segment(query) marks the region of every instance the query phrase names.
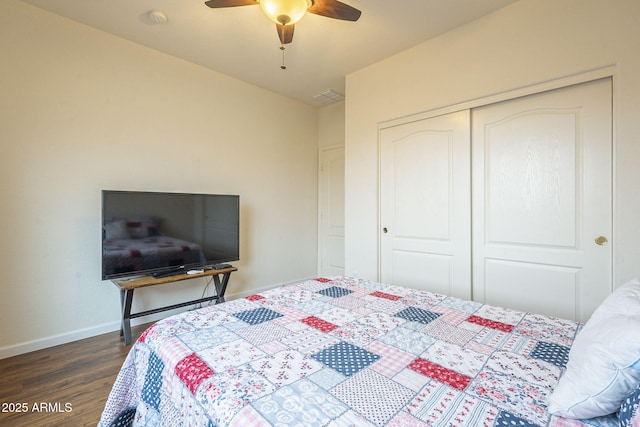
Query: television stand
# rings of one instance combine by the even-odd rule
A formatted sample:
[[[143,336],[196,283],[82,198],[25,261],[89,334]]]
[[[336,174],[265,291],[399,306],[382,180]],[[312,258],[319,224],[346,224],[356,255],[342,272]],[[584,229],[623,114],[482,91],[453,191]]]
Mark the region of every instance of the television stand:
[[[112,281],[120,289],[121,309],[122,314],[120,335],[123,336],[125,346],[131,344],[131,331],[130,320],[136,318],[186,306],[215,300],[216,305],[225,301],[224,296],[231,273],[238,269],[230,266],[229,268],[204,270],[202,273],[190,274],[183,273],[161,277],[146,276],[130,279],[121,279]],[[131,313],[134,290],[139,288],[167,283],[172,283],[195,278],[208,276],[212,276],[216,291],[216,295],[158,308],[135,313]]]

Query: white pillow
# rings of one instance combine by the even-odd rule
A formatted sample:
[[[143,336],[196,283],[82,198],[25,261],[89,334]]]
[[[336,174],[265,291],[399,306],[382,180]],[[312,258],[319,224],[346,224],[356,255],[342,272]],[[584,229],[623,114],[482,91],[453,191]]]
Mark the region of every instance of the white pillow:
[[[122,220],[117,220],[112,222],[105,224],[105,240],[111,240],[128,239],[131,237],[128,229],[126,221]]]
[[[640,280],[636,279],[621,286],[605,299],[592,315],[576,338],[570,351],[566,371],[549,399],[548,411],[552,414],[574,419],[586,419],[610,414],[618,411],[624,398],[640,383],[640,371],[632,367],[640,361]]]

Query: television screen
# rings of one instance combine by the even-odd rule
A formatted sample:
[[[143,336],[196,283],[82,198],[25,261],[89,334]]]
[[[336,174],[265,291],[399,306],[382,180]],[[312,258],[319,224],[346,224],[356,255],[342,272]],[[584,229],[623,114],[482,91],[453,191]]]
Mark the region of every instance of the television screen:
[[[186,269],[199,268],[239,260],[239,196],[233,195],[170,193],[102,190],[102,280],[137,275],[165,275],[182,272]]]

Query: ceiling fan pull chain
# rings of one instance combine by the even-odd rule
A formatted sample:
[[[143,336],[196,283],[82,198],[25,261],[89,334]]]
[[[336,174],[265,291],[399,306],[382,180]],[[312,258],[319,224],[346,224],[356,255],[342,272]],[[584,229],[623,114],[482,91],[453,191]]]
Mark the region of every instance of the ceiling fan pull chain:
[[[283,70],[286,70],[285,61],[284,57],[285,53],[285,46],[281,44],[280,49],[282,52],[282,64],[280,68]]]

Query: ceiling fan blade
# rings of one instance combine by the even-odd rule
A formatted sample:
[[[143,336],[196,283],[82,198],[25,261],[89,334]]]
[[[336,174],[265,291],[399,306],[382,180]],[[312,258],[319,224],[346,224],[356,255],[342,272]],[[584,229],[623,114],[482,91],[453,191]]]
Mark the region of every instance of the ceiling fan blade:
[[[282,44],[288,44],[292,42],[294,31],[294,24],[284,25],[280,24],[276,24],[276,28],[278,33],[279,38]]]
[[[209,0],[204,4],[211,8],[217,8],[232,7],[239,6],[256,5],[260,3],[256,0]]]
[[[337,0],[313,0],[313,4],[309,8],[307,12],[323,16],[342,20],[353,21],[357,21],[361,15],[361,11]]]

